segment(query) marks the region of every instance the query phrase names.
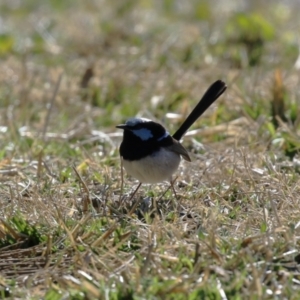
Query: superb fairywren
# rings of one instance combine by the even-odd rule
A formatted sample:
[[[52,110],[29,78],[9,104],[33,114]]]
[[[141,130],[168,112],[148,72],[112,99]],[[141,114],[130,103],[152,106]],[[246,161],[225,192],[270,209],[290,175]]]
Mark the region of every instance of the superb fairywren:
[[[143,118],[131,118],[127,120],[125,124],[118,125],[116,127],[124,130],[123,136],[123,140],[120,146],[120,155],[123,159],[123,166],[128,174],[138,179],[142,183],[157,183],[166,180],[171,180],[172,175],[178,168],[181,158],[191,162],[189,154],[179,141],[190,127],[204,112],[227,88],[226,84],[220,80],[218,80],[210,86],[197,105],[190,114],[177,131],[171,136],[167,130],[159,123]]]

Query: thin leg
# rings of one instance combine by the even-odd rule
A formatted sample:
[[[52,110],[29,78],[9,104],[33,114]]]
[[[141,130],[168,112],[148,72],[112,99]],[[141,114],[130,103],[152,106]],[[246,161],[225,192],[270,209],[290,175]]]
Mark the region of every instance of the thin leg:
[[[175,209],[178,210],[179,207],[181,206],[179,197],[177,195],[176,191],[174,187],[174,184],[177,179],[177,177],[175,177],[173,181],[172,179],[170,182],[170,185],[173,191],[173,193],[177,201],[173,201],[172,199],[173,204]]]
[[[121,163],[121,189],[120,198],[119,200],[120,206],[123,204],[124,198],[122,199],[123,192],[124,188],[124,180],[123,163],[123,157],[120,157]],[[137,192],[140,187],[142,183],[140,182],[139,184],[131,196],[129,200],[130,201],[131,201]]]
[[[124,157],[120,156],[121,170],[121,189],[119,201],[121,207],[122,203],[123,205],[123,201],[124,197],[122,200],[123,193],[124,183],[124,179],[123,164],[123,158]]]
[[[170,184],[172,188],[174,194],[177,201],[176,200],[176,204],[175,206],[179,214],[180,211],[181,205],[181,200],[178,196],[175,190],[174,185],[174,184],[177,179],[177,176],[174,180],[170,181]]]
[[[177,176],[174,180],[170,180],[170,184],[163,194],[161,195],[157,202],[159,202],[168,191],[171,187],[172,188],[174,195],[177,201],[178,199],[174,186],[174,184],[177,179]],[[174,204],[173,200],[172,198],[172,201]]]
[[[134,212],[140,202],[140,201],[137,200],[129,212],[128,215],[131,216]],[[135,195],[142,184],[141,181],[131,196],[129,200],[129,201],[132,200]]]
[[[132,200],[135,195],[142,184],[141,182],[140,182],[135,190],[131,196],[129,200],[130,202]]]
[[[169,186],[168,187],[160,197],[157,201],[158,202],[161,200],[171,187],[171,185]]]
[[[171,186],[175,197],[177,201],[178,199],[179,201],[179,199],[175,190],[174,185],[174,184],[178,177],[175,177],[174,180],[171,180],[170,183]]]

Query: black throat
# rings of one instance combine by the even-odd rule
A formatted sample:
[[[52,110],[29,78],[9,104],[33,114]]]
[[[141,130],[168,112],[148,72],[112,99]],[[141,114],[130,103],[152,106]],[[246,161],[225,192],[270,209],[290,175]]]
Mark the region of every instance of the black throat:
[[[169,135],[160,139],[154,136],[154,137],[147,140],[143,140],[130,131],[128,130],[124,130],[123,140],[120,146],[120,155],[126,160],[132,161],[141,159],[154,153],[158,151],[163,147],[169,146],[173,144],[173,138]]]

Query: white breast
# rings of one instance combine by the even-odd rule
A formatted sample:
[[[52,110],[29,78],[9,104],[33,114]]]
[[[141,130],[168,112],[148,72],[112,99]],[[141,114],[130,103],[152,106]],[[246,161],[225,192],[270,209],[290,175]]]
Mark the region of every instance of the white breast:
[[[143,183],[155,183],[162,182],[166,180],[171,180],[172,175],[178,168],[180,161],[180,156],[176,153],[161,148],[161,149],[150,156],[134,161],[129,161],[123,160],[123,165],[127,173],[137,179]]]

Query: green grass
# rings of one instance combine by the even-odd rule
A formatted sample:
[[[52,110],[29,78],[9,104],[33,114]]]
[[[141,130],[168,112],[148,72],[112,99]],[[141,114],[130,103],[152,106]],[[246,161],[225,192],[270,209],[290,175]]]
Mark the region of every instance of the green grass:
[[[92,1],[4,1],[0,5],[0,20],[4,24],[0,36],[0,174],[1,178],[0,257],[1,268],[0,298],[43,299],[255,299],[298,299],[300,293],[299,262],[299,191],[299,103],[297,59],[299,18],[297,4],[284,5],[280,1],[250,5],[245,9],[235,0],[214,4],[210,1]],[[209,85],[219,78],[229,84],[226,93],[192,126],[193,134],[186,137],[183,142],[191,154],[193,163],[181,163],[175,187],[179,201],[174,196],[167,183],[142,187],[134,199],[129,197],[138,182],[125,175],[122,183],[118,149],[122,134],[114,127],[132,116],[139,115],[159,121],[173,133],[195,105]],[[130,212],[135,201],[141,201],[141,205],[135,212]],[[178,114],[176,118],[170,118],[170,113]]]

